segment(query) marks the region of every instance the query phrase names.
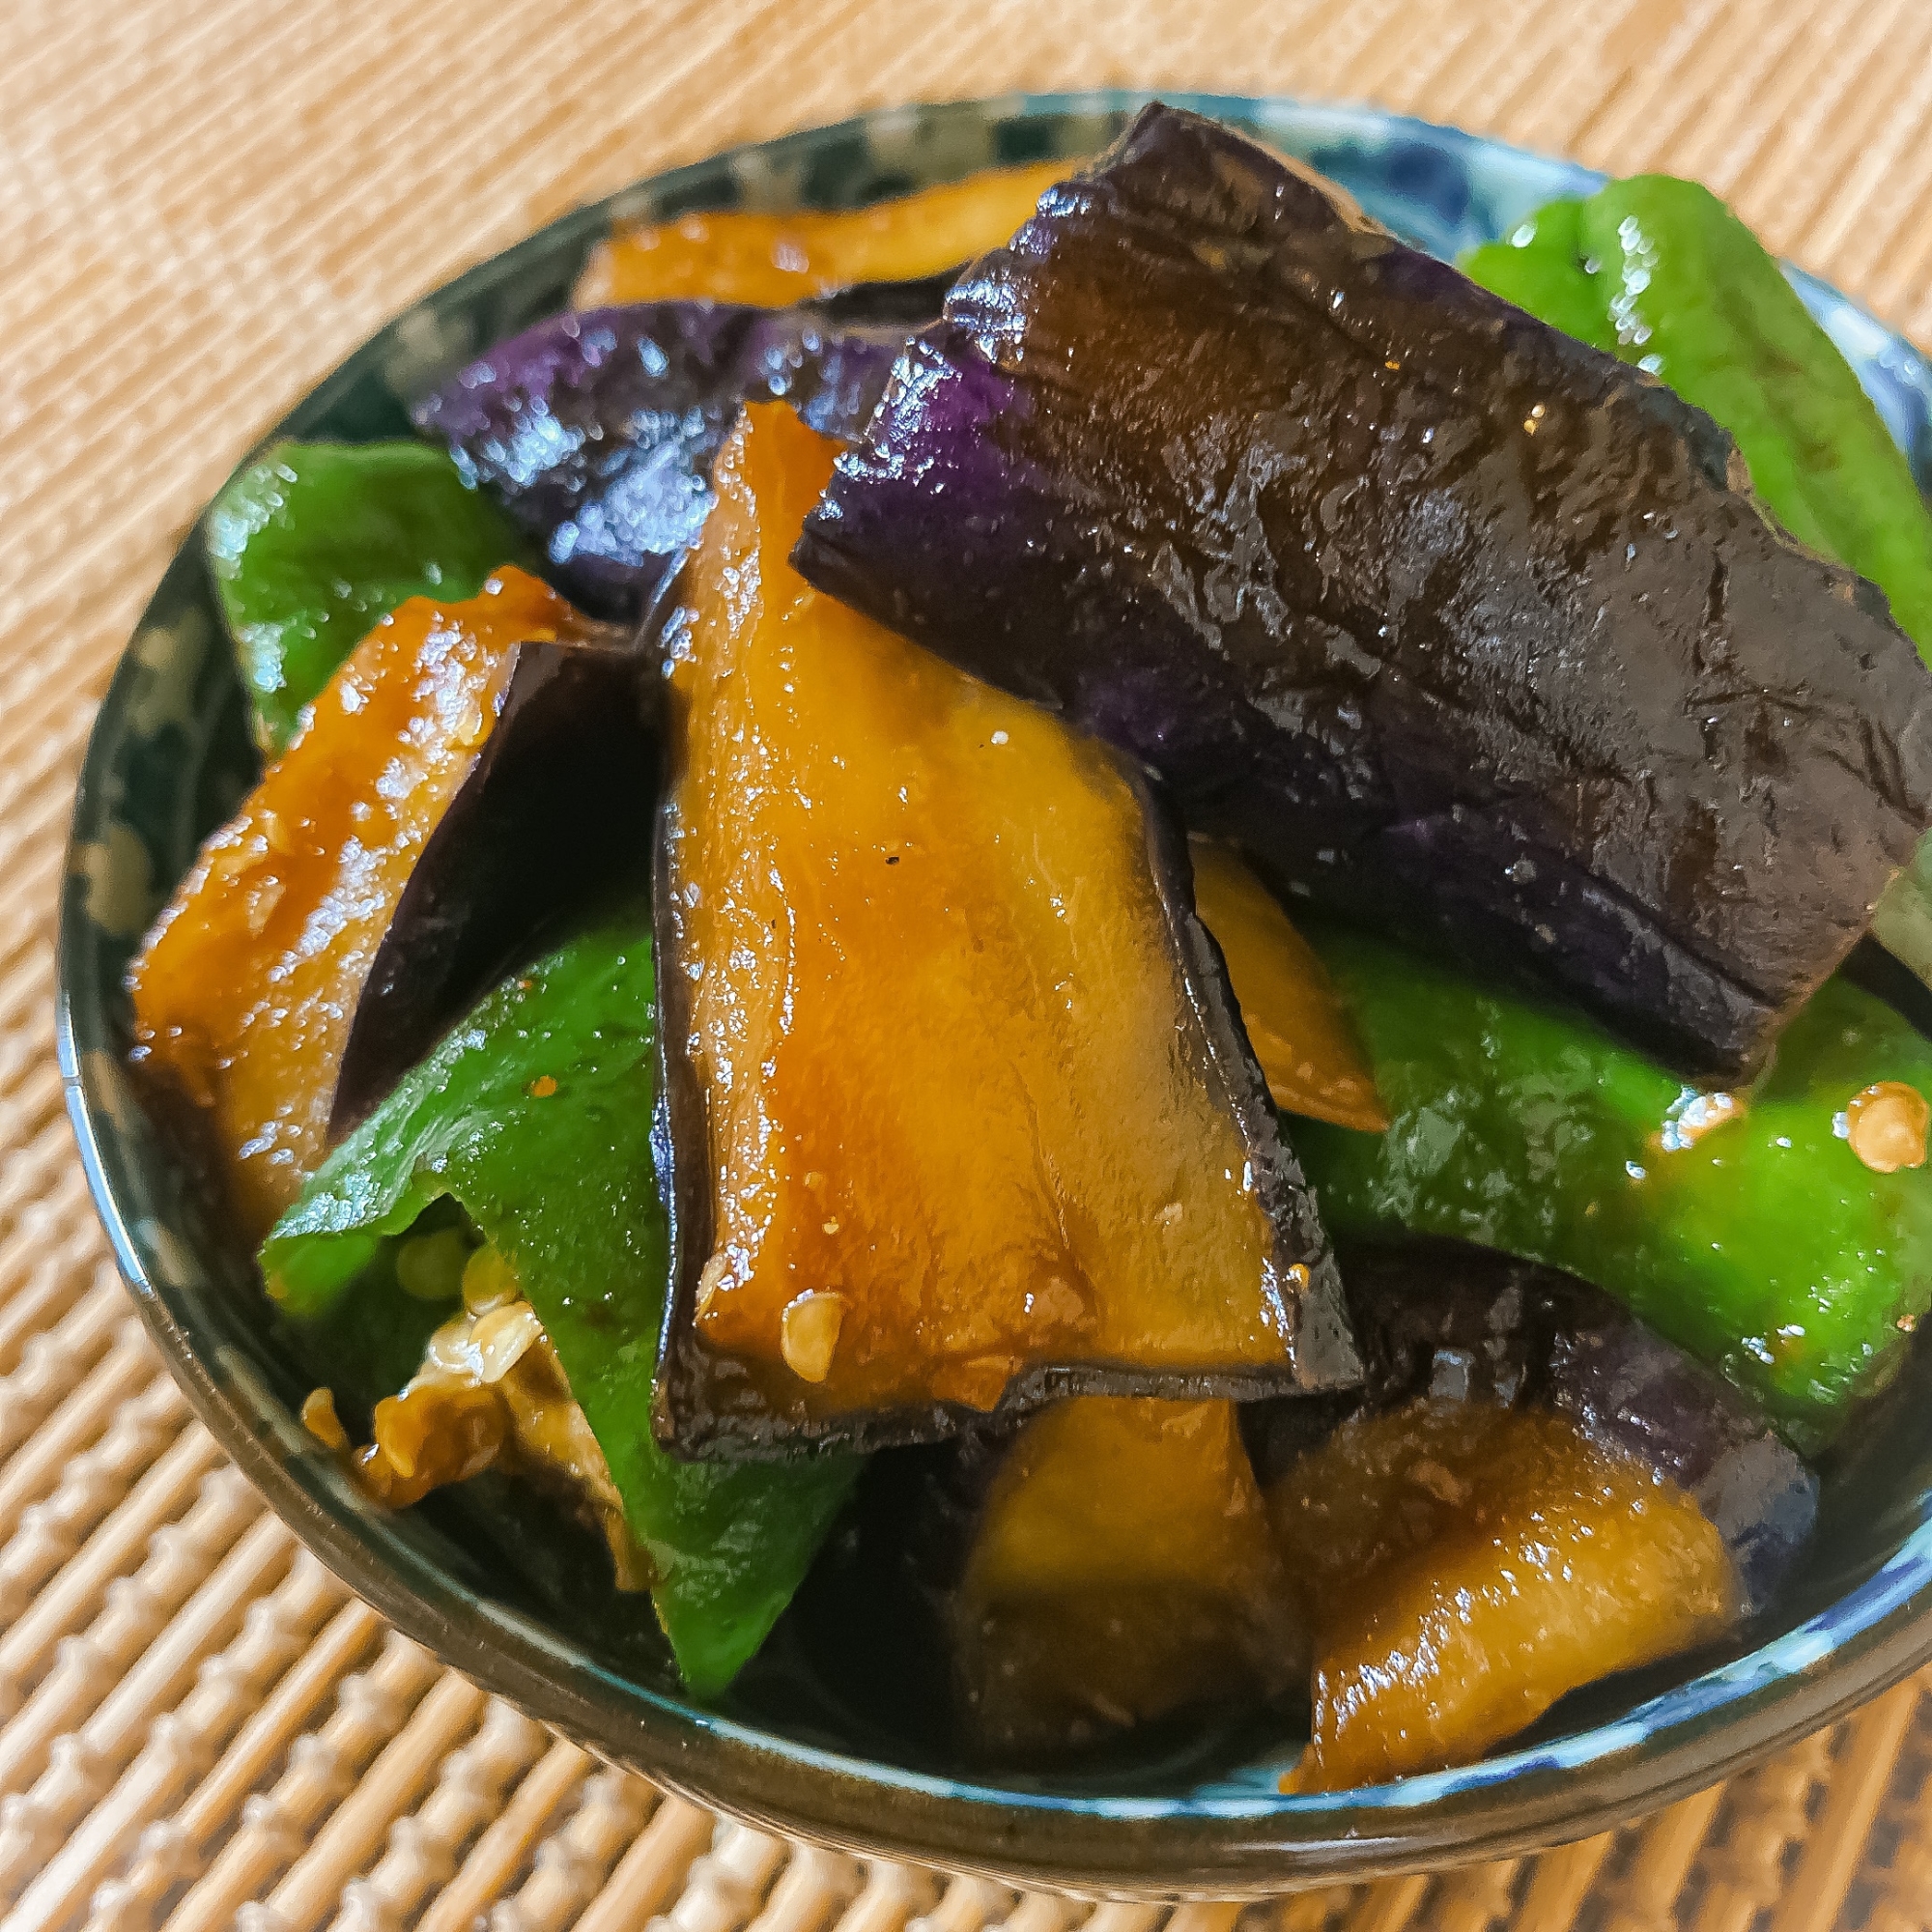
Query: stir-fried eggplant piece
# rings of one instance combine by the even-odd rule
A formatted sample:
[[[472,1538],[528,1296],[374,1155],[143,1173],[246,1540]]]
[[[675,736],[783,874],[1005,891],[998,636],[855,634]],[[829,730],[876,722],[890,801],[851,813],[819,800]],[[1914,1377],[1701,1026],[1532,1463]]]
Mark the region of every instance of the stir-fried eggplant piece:
[[[1231,847],[1196,837],[1189,841],[1196,911],[1222,952],[1240,1018],[1276,1105],[1288,1112],[1368,1132],[1379,1132],[1390,1124],[1349,1014],[1320,956],[1294,928],[1279,903]]]
[[[859,284],[912,280],[950,271],[1005,241],[1035,210],[1040,193],[1079,164],[1064,159],[980,171],[964,179],[858,209],[772,213],[743,210],[698,212],[621,228],[593,251],[572,295],[577,309],[691,298],[779,306],[818,299]]]
[[[541,582],[506,568],[474,600],[446,605],[414,598],[379,622],[317,697],[304,726],[230,824],[210,838],[129,970],[139,1065],[190,1108],[211,1135],[242,1232],[252,1243],[291,1202],[333,1137],[355,1122],[517,952],[536,945],[544,923],[646,839],[651,787],[635,657],[619,635],[587,621]]]
[[[492,980],[549,938],[554,923],[618,879],[642,883],[658,761],[635,641],[622,632],[587,624],[554,595],[546,598],[558,635],[523,639],[492,728],[409,876],[362,987],[343,1055],[329,1122],[331,1139],[354,1127]],[[459,742],[473,724],[466,716],[454,727]]]
[[[1366,1372],[1358,1409],[1311,1447],[1307,1414],[1278,1403],[1248,1418],[1289,1566],[1315,1634],[1314,1742],[1298,1781],[1332,1789],[1467,1759],[1513,1733],[1579,1685],[1721,1637],[1766,1603],[1809,1536],[1816,1511],[1817,1482],[1753,1404],[1587,1284],[1554,1271],[1451,1242],[1348,1251],[1345,1279]]]
[[[988,1468],[959,1577],[945,1597],[961,1729],[979,1754],[1006,1761],[1066,1755],[1113,1733],[1183,1710],[1252,1704],[1289,1690],[1307,1670],[1308,1649],[1232,1405],[1090,1397],[1061,1403],[1029,1419]]]
[[[1612,182],[1586,199],[1554,201],[1502,241],[1476,250],[1461,264],[1474,280],[1554,327],[1658,377],[1734,437],[1759,497],[1792,536],[1856,570],[1886,591],[1895,618],[1925,651],[1932,651],[1932,517],[1907,458],[1848,362],[1763,242],[1709,188],[1693,182],[1650,174]]]
[[[1605,1293],[1572,1275],[1460,1243],[1422,1241],[1345,1250],[1348,1303],[1365,1368],[1360,1395],[1345,1398],[1366,1409],[1392,1409],[1420,1399],[1561,1410],[1608,1446],[1633,1456],[1690,1493],[1720,1532],[1739,1569],[1749,1608],[1762,1608],[1810,1535],[1816,1512],[1817,1481],[1750,1398],[1672,1345]],[[1310,1441],[1304,1405],[1270,1403],[1248,1414],[1249,1433],[1265,1475],[1275,1476]]]
[[[1686,1071],[1730,1075],[1756,1065],[1782,1024],[1846,953],[1932,815],[1932,678],[1870,584],[1791,542],[1758,507],[1727,435],[1658,382],[1536,321],[1374,227],[1328,185],[1199,117],[1152,106],[1088,175],[1049,191],[1040,214],[953,288],[942,322],[914,340],[866,435],[805,528],[796,563],[822,589],[1144,757],[1170,784],[1190,828],[1241,842],[1277,883],[1481,966],[1552,983]]]
[[[665,1438],[682,1452],[782,1453],[807,1440],[914,1441],[948,1433],[977,1413],[1082,1390],[1199,1397],[1333,1385],[1355,1373],[1331,1261],[1189,896],[1186,854],[1123,759],[1045,714],[970,679],[802,583],[784,561],[800,520],[822,487],[836,449],[784,408],[753,408],[719,462],[720,499],[681,592],[694,619],[670,649],[671,770],[656,880],[678,1255],[659,1388]]]
[[[1652,1662],[1723,1636],[1737,1622],[1740,1586],[1720,1534],[1684,1491],[1591,1436],[1566,1414],[1423,1401],[1403,1408],[1359,1414],[1297,1464],[1268,1497],[1289,1572],[1296,1580],[1314,1634],[1312,1741],[1288,1788],[1343,1789],[1469,1761],[1536,1719],[1566,1692],[1605,1675]]]
[[[744,400],[784,398],[818,431],[853,436],[869,416],[906,334],[937,312],[945,283],[930,281],[864,288],[833,301],[781,310],[675,299],[560,315],[498,345],[416,409],[418,427],[446,443],[466,480],[485,487],[546,552],[555,579],[584,609],[613,619],[637,619],[669,581],[711,508],[710,467]]]
[[[1656,175],[1609,183],[1590,198],[1552,202],[1502,242],[1477,250],[1463,265],[1475,280],[1563,330],[1656,374],[1688,401],[1708,411],[1738,441],[1759,496],[1790,532],[1870,579],[1887,593],[1894,616],[1925,654],[1932,654],[1932,511],[1918,488],[1910,463],[1835,343],[1813,317],[1775,258],[1741,220],[1701,185]],[[1926,839],[1874,909],[1872,934],[1922,980],[1932,985],[1932,839]]]

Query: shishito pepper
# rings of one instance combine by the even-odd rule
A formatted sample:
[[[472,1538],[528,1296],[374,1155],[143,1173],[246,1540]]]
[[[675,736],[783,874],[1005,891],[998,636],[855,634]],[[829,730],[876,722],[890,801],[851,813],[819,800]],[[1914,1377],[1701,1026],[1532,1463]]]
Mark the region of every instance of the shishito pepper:
[[[210,510],[205,533],[209,562],[253,709],[258,742],[270,753],[280,753],[294,735],[301,711],[377,620],[414,595],[451,601],[472,598],[497,567],[527,558],[528,545],[495,503],[468,485],[447,453],[399,440],[362,445],[283,442],[230,480]]]
[[[859,1467],[853,1459],[824,1458],[779,1465],[679,1463],[661,1452],[650,1435],[651,1389],[668,1269],[667,1234],[649,1137],[656,1093],[655,989],[647,918],[640,912],[588,931],[490,995],[327,1161],[265,1244],[262,1263],[272,1292],[293,1317],[321,1315],[439,1200],[452,1198],[510,1267],[542,1324],[604,1454],[633,1533],[654,1569],[653,1601],[688,1685],[701,1696],[720,1692],[760,1643],[808,1569]]]
[[[1923,1171],[1932,1044],[1890,1008],[1842,980],[1830,980],[1783,1034],[1769,1070],[1747,1091],[1701,1094],[1578,1016],[1492,991],[1458,973],[1350,931],[1312,932],[1366,1045],[1391,1126],[1378,1137],[1311,1122],[1297,1126],[1297,1148],[1335,1238],[1412,1233],[1462,1239],[1566,1269],[1613,1293],[1669,1339],[1756,1395],[1798,1448],[1829,1439],[1852,1402],[1895,1373],[1905,1338],[1932,1299],[1932,1176]]]

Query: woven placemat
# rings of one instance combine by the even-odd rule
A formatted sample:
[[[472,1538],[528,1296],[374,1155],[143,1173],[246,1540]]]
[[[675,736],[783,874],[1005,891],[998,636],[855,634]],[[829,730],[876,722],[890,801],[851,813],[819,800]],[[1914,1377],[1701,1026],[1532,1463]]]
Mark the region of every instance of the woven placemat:
[[[1755,1773],[1621,1833],[1531,1860],[1256,1906],[1090,1907],[787,1846],[596,1766],[386,1630],[294,1545],[189,1416],[114,1279],[63,1120],[51,1040],[53,919],[71,778],[107,670],[185,526],[253,437],[392,311],[570,205],[718,147],[899,100],[1119,83],[1370,98],[1622,170],[1661,166],[1713,183],[1782,251],[1848,287],[1922,342],[1932,335],[1932,15],[1925,0],[980,0],[956,10],[868,0],[0,0],[0,594],[6,654],[0,719],[0,1822],[3,1932],[69,1927],[456,1932],[629,1932],[659,1915],[680,1932],[1114,1932],[1439,1928],[1897,1928],[1932,1926],[1932,1677],[1905,1687]]]

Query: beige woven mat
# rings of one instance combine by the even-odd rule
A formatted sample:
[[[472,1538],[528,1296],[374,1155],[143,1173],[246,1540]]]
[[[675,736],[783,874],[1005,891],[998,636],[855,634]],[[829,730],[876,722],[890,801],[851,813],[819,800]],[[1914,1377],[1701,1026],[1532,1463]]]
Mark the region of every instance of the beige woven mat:
[[[217,1454],[149,1350],[106,1260],[62,1118],[51,1043],[52,917],[72,771],[106,671],[181,532],[253,436],[393,310],[571,204],[724,145],[899,100],[1122,82],[1371,98],[1628,171],[1653,165],[1704,177],[1788,254],[1858,291],[1887,319],[1932,339],[1932,7],[1927,0],[975,0],[958,8],[865,0],[0,0],[0,1896],[6,1932],[62,1927],[461,1932],[628,1932],[660,1914],[679,1932],[896,1932],[921,1914],[932,1932],[1064,1932],[1090,1909],[788,1847],[601,1770],[385,1631],[297,1548]],[[1932,1923],[1932,1677],[1753,1774],[1630,1831],[1530,1861],[1303,1898],[1278,1908],[1187,1907],[1172,1932],[1433,1928],[1924,1926]],[[1100,1907],[1093,1932],[1155,1932],[1153,1908]]]

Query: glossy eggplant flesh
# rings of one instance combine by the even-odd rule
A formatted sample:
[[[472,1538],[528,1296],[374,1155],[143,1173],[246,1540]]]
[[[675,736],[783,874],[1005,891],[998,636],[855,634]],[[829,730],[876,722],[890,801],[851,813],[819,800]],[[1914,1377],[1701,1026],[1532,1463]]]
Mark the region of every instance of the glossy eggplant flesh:
[[[1558,1411],[1423,1397],[1398,1407],[1361,1410],[1271,1488],[1268,1497],[1282,1556],[1313,1636],[1311,1745],[1285,1788],[1321,1791],[1371,1784],[1472,1760],[1538,1719],[1565,1694],[1588,1683],[1724,1638],[1742,1611],[1737,1572],[1721,1534],[1688,1492]]]
[[[1294,1727],[1311,1654],[1231,1405],[1087,1397],[982,1424],[943,1442],[873,1458],[852,1517],[802,1599],[806,1650],[818,1673],[871,1722],[997,1765],[1050,1766],[1108,1748],[1141,1758],[1235,1729]]]
[[[500,708],[463,782],[415,861],[363,983],[339,1069],[328,1129],[333,1142],[359,1122],[491,984],[545,949],[572,916],[611,893],[645,884],[659,763],[654,720],[657,680],[643,676],[639,645],[628,630],[579,622],[573,641],[522,644]]]
[[[963,179],[855,209],[769,211],[751,209],[700,211],[621,226],[593,251],[571,296],[573,308],[698,298],[781,307],[847,294],[860,285],[946,275],[1004,241],[1034,212],[1041,192],[1080,163],[1056,159],[1014,167],[981,169]]]
[[[1189,828],[1238,842],[1276,885],[1489,971],[1558,988],[1685,1073],[1735,1077],[1759,1065],[1781,1024],[1842,958],[1932,815],[1932,678],[1871,584],[1790,541],[1759,508],[1728,437],[1650,377],[1552,330],[1367,222],[1332,186],[1200,117],[1152,105],[1092,171],[1049,191],[1037,216],[954,286],[943,320],[911,343],[874,417],[807,525],[794,561],[820,589],[1140,756],[1167,782]]]
[[[1574,1276],[1458,1242],[1350,1245],[1342,1255],[1349,1308],[1365,1370],[1359,1398],[1332,1399],[1325,1417],[1309,1406],[1264,1404],[1243,1417],[1264,1478],[1282,1476],[1336,1423],[1343,1402],[1355,1402],[1363,1414],[1395,1410],[1419,1401],[1562,1414],[1608,1451],[1624,1456],[1690,1496],[1720,1536],[1739,1575],[1743,1610],[1762,1609],[1808,1540],[1816,1519],[1818,1481],[1746,1394],[1671,1345],[1603,1292]]]
[[[1196,1398],[1334,1386],[1356,1371],[1324,1238],[1227,994],[1218,953],[1191,911],[1186,851],[1134,771],[1107,747],[973,679],[803,584],[784,562],[801,519],[823,486],[836,447],[781,406],[752,406],[719,463],[720,499],[679,592],[692,617],[669,650],[669,780],[659,838],[656,889],[674,1225],[673,1294],[656,1393],[661,1438],[681,1454],[780,1455],[827,1440],[869,1446],[935,1438],[988,1411],[1088,1391]]]
[[[966,1739],[979,1755],[1004,1761],[1049,1758],[1088,1748],[1103,1736],[1180,1711],[1267,1701],[1300,1683],[1309,1653],[1231,1405],[1088,1397],[1056,1405],[1027,1420],[990,1478],[951,1605],[956,1692]]]
[[[1275,1104],[1279,1109],[1367,1133],[1381,1133],[1389,1124],[1366,1054],[1334,983],[1314,948],[1297,932],[1279,902],[1231,846],[1196,837],[1189,839],[1195,909],[1222,954],[1241,1020]]]
[[[230,823],[211,837],[130,968],[137,1067],[212,1152],[241,1236],[252,1248],[321,1161],[330,1142],[436,1040],[450,1019],[596,877],[642,848],[652,791],[636,656],[626,636],[586,620],[545,584],[507,567],[475,599],[446,605],[414,598],[379,622],[310,706],[304,725]],[[611,813],[589,838],[582,814],[591,800]]]
[[[821,433],[849,438],[869,416],[905,337],[937,312],[947,282],[941,279],[852,289],[834,298],[781,310],[698,300],[670,300],[565,313],[497,346],[414,411],[419,429],[446,444],[468,481],[489,490],[546,553],[554,578],[583,609],[612,620],[635,621],[646,611],[673,575],[710,507],[709,469],[744,400],[785,398]]]

